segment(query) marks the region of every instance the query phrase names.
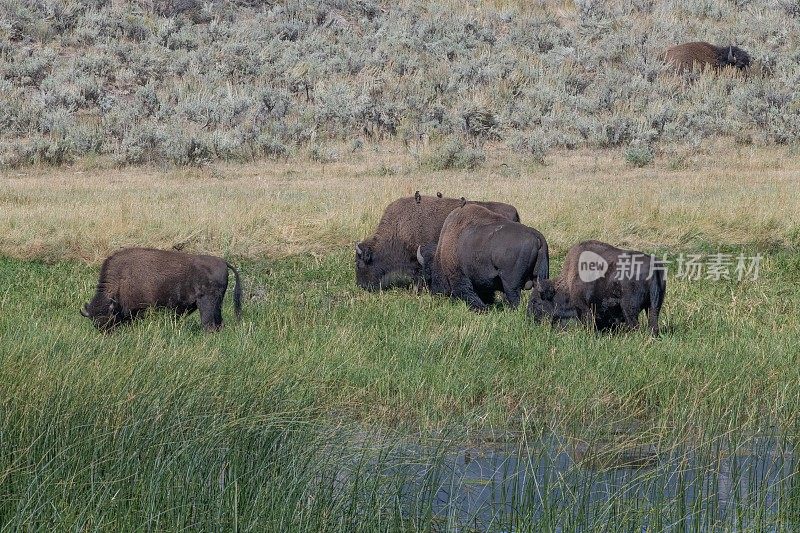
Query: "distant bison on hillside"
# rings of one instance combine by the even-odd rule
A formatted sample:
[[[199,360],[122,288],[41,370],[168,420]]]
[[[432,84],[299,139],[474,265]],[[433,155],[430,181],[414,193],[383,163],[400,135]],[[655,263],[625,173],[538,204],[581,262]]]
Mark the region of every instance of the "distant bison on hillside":
[[[204,330],[215,331],[222,327],[222,305],[228,283],[228,269],[232,270],[235,276],[234,307],[237,319],[240,315],[242,288],[238,271],[224,260],[213,256],[203,255],[190,255],[185,253],[147,248],[125,248],[106,258],[101,268],[99,282],[93,299],[80,310],[84,317],[90,318],[98,329],[108,330],[133,319],[148,307],[168,308],[179,314],[188,314],[199,309]]]
[[[666,48],[665,61],[679,71],[691,71],[695,64],[702,70],[708,68],[721,69],[725,67],[733,67],[742,71],[749,69],[751,60],[747,52],[736,46],[716,46],[706,42],[690,42]]]
[[[359,286],[367,290],[376,290],[405,285],[422,282],[421,268],[417,260],[416,253],[418,247],[437,242],[444,221],[451,211],[463,205],[466,200],[453,198],[425,196],[418,193],[411,197],[405,197],[394,201],[387,206],[373,236],[355,245],[356,281]],[[481,205],[512,221],[519,222],[519,215],[515,207],[501,202],[465,202]]]

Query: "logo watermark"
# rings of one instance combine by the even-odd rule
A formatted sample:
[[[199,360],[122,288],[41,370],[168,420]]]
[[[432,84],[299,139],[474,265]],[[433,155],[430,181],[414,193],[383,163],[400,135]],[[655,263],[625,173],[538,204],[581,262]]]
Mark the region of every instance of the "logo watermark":
[[[601,256],[591,251],[582,251],[579,257],[579,276],[581,280],[588,283],[594,281],[603,277],[607,271],[609,266],[606,260]]]
[[[754,281],[758,279],[763,256],[759,254],[748,256],[743,253],[737,255],[720,253],[712,254],[679,254],[672,259],[666,254],[660,259],[649,254],[619,254],[612,275],[617,280],[650,279],[659,272],[663,272],[665,277],[670,275],[677,279],[719,281],[723,280]],[[581,280],[588,283],[605,277],[609,270],[609,264],[602,256],[587,250],[579,255],[578,273]],[[674,272],[669,272],[671,266],[674,266]]]

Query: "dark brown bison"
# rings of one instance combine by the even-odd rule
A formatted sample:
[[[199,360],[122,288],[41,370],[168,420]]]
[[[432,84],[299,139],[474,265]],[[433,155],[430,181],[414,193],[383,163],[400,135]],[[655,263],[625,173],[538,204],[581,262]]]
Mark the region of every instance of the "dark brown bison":
[[[240,315],[242,288],[238,271],[223,259],[206,255],[190,255],[182,252],[143,248],[126,248],[116,252],[103,262],[95,295],[92,300],[81,309],[81,315],[91,319],[98,329],[107,330],[133,319],[147,308],[152,307],[171,309],[179,314],[189,314],[199,308],[203,329],[215,331],[222,327],[222,305],[228,282],[228,269],[232,270],[235,276],[234,307],[237,319]]]
[[[659,335],[658,321],[666,290],[666,282],[663,267],[653,256],[630,250],[624,250],[599,241],[586,241],[572,247],[567,254],[561,274],[553,280],[541,281],[535,285],[529,303],[528,314],[539,320],[549,318],[553,324],[560,324],[576,317],[588,326],[601,330],[610,329],[625,325],[632,329],[638,328],[638,316],[643,309],[648,313],[649,327],[653,335]]]
[[[437,244],[417,248],[417,260],[423,268],[423,276],[432,293],[447,295],[465,300],[472,310],[482,311],[494,302],[496,291],[502,291],[511,307],[519,305],[521,289],[531,287],[535,280],[546,280],[549,276],[549,259],[547,242],[541,233],[520,223],[512,221],[480,205],[468,204],[451,212],[445,220]]]
[[[422,281],[420,266],[416,258],[416,248],[437,242],[445,219],[452,210],[462,205],[462,199],[432,197],[417,194],[413,197],[406,197],[396,200],[387,206],[373,236],[355,245],[356,281],[359,286],[368,290],[376,290],[405,285],[418,284]],[[475,202],[513,221],[519,221],[518,211],[511,205],[499,202]]]
[[[668,48],[665,55],[666,62],[679,71],[691,71],[696,63],[701,70],[708,68],[721,69],[725,67],[732,67],[744,71],[750,67],[750,58],[749,53],[734,45],[718,47],[706,42],[691,42],[673,46]]]

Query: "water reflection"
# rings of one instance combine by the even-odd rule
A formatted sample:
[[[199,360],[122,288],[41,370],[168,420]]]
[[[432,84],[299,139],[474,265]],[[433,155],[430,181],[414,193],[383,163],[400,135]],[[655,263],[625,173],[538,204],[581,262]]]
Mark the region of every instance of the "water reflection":
[[[700,445],[685,445],[668,448],[632,438],[616,437],[604,440],[589,441],[555,435],[542,438],[516,445],[492,443],[432,451],[424,446],[414,446],[398,450],[385,462],[384,474],[402,480],[402,494],[409,516],[429,512],[447,530],[500,530],[537,529],[537,524],[565,530],[591,528],[610,522],[625,522],[635,530],[683,528],[712,530],[726,525],[738,529],[750,529],[758,525],[775,524],[770,529],[800,528],[800,511],[797,456],[786,440],[772,437],[750,437],[742,444],[723,439]]]

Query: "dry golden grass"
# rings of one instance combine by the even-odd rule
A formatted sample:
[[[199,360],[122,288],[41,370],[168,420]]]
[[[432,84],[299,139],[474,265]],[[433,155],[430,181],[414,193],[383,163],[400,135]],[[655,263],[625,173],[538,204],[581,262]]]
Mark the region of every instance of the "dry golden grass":
[[[726,145],[681,155],[675,148],[659,155],[652,167],[637,170],[626,165],[620,150],[563,152],[550,155],[547,166],[529,165],[525,159],[501,150],[491,151],[486,165],[478,170],[433,172],[419,167],[405,149],[385,145],[367,148],[334,164],[290,161],[162,171],[147,168],[93,169],[86,167],[31,169],[0,174],[0,254],[17,258],[50,260],[75,259],[95,264],[115,248],[132,245],[168,247],[185,243],[185,249],[243,258],[278,257],[300,253],[323,254],[368,235],[391,199],[415,192],[507,201],[518,207],[524,222],[543,231],[557,254],[581,239],[597,238],[620,245],[647,249],[745,245],[763,248],[796,244],[800,235],[800,159],[785,148],[734,147]]]

